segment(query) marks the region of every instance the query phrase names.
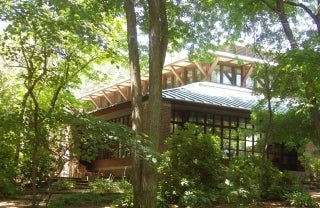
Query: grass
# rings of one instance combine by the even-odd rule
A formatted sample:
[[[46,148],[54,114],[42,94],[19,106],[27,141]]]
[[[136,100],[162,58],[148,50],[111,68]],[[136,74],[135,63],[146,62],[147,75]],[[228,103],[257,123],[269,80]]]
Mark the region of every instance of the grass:
[[[91,208],[95,207],[103,207],[107,206],[113,202],[114,201],[121,197],[121,194],[109,194],[111,193],[106,194],[88,193],[90,192],[86,193],[74,193],[66,194],[59,196],[55,197],[49,204],[48,208],[60,208],[62,207],[71,208],[88,207],[89,204]]]

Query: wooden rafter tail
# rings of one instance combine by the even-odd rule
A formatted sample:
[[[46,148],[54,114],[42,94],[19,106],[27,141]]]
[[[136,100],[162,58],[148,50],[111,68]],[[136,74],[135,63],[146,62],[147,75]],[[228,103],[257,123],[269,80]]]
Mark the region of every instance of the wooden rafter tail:
[[[182,79],[176,71],[174,67],[172,65],[171,67],[171,71],[179,81],[181,85],[185,85],[184,81]]]
[[[109,103],[111,106],[113,103],[109,97],[109,95],[104,91],[102,92],[105,98]]]
[[[129,100],[128,97],[122,90],[119,86],[118,84],[117,86],[116,86],[118,90],[121,95],[125,100]]]
[[[100,108],[100,106],[98,102],[96,102],[96,100],[91,96],[89,96],[89,97],[91,101],[96,107],[96,108]]]

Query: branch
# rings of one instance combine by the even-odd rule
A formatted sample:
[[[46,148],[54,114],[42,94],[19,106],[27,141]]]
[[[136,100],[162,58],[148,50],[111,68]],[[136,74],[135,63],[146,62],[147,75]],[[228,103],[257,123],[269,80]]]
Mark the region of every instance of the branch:
[[[278,13],[278,11],[276,7],[271,4],[271,3],[266,0],[261,0],[266,6],[270,8],[273,12]]]
[[[164,0],[160,0],[160,12],[161,30],[161,51],[160,53],[162,64],[164,64],[166,54],[168,43],[168,24],[166,8],[166,1]]]
[[[297,3],[290,1],[285,0],[284,3],[289,5],[302,8],[304,11],[308,13],[311,18],[316,22],[318,21],[316,16],[312,11],[312,10],[308,8],[305,4],[301,3]]]

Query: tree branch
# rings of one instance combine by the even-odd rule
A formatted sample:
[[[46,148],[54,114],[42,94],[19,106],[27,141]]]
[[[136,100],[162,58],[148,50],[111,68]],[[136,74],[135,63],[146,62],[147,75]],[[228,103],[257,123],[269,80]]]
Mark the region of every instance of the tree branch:
[[[313,13],[311,9],[309,9],[306,5],[302,3],[298,3],[290,1],[285,0],[284,3],[289,5],[302,8],[305,12],[307,12],[312,19],[316,22],[317,22],[317,18],[315,14]],[[318,0],[319,2],[317,3],[320,3],[320,0]],[[319,6],[318,7],[319,9]]]
[[[261,0],[262,2],[274,12],[278,14],[278,11],[276,7],[272,5],[269,1],[265,0]]]

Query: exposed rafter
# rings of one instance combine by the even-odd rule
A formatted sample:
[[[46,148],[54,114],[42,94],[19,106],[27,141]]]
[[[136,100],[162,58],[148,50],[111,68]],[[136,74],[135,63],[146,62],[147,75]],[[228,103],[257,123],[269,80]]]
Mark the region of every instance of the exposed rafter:
[[[177,72],[175,70],[174,66],[171,66],[171,71],[175,76],[177,78],[181,85],[184,85],[184,82]]]
[[[207,74],[205,69],[204,69],[202,65],[201,67],[201,64],[197,62],[195,62],[195,66],[196,65],[203,76],[206,77]]]
[[[118,91],[125,100],[129,100],[128,96],[123,92],[122,88],[119,87],[119,85],[115,86],[117,87]]]
[[[94,98],[92,97],[94,96],[89,96],[89,98],[91,101],[96,107],[96,108],[100,108],[100,104],[99,106],[98,102],[96,102]]]
[[[215,69],[218,64],[224,64],[228,63],[235,66],[241,66],[241,86],[245,88],[246,81],[253,71],[254,69],[253,64],[258,62],[259,63],[264,63],[264,61],[258,58],[250,57],[246,54],[241,53],[239,54],[235,54],[228,51],[215,51],[215,60],[211,63],[193,62],[185,58],[166,64],[165,65],[162,71],[163,81],[163,89],[171,88],[172,87],[185,85],[188,82],[185,76],[187,71],[196,69],[204,78],[202,80],[211,81],[211,76]],[[100,102],[99,97],[103,97],[107,101],[107,105],[113,105],[117,103],[130,100],[131,88],[131,83],[130,79],[127,79],[107,86],[91,92],[79,98],[85,100],[91,101],[97,108],[105,107],[107,106],[101,106],[102,103]],[[142,92],[143,96],[147,94],[149,90],[149,78],[148,74],[141,75]],[[232,84],[235,80],[234,70],[232,70],[232,78],[229,74],[225,74]],[[117,100],[115,96],[120,96],[123,98],[122,101]],[[195,77],[197,73],[194,70],[191,76]],[[175,80],[169,80],[174,77]],[[172,85],[173,81],[176,82]]]
[[[208,71],[207,72],[207,76],[206,74],[205,80],[209,81],[210,77],[210,76],[216,67],[220,59],[219,56],[216,56],[216,57],[214,61],[211,65]]]
[[[107,93],[104,91],[102,91],[103,94],[106,100],[112,105],[113,104]]]

